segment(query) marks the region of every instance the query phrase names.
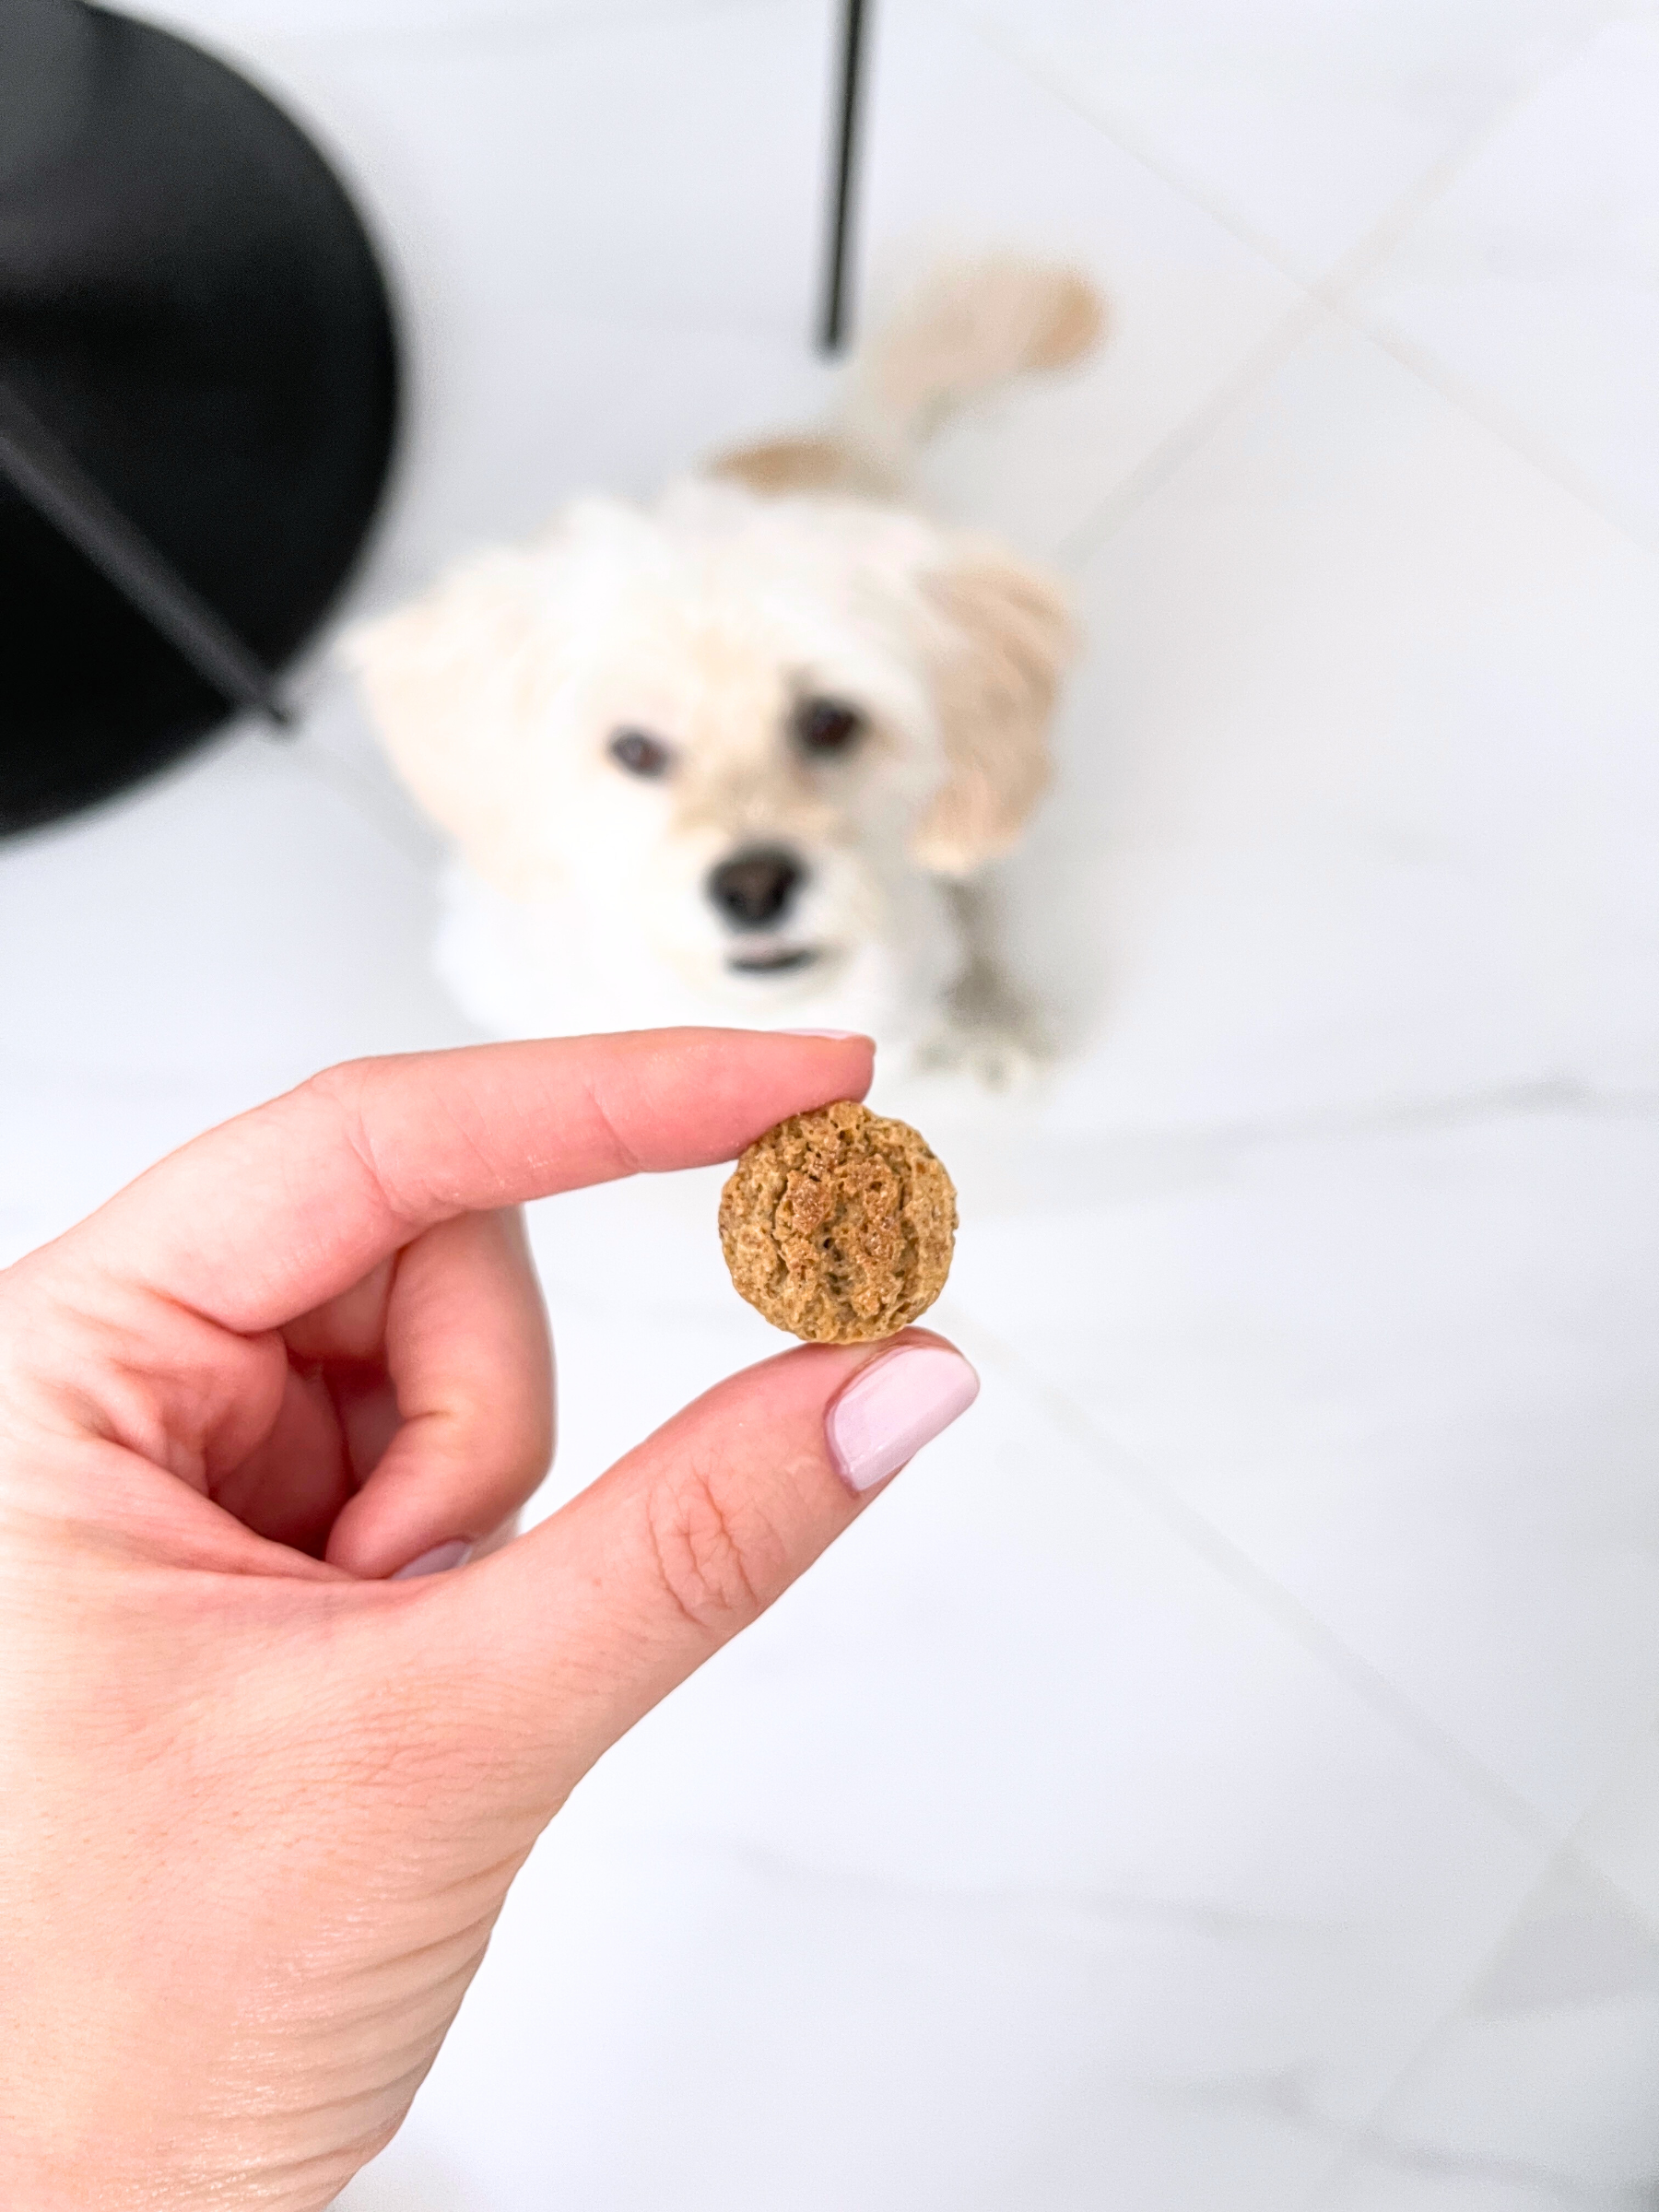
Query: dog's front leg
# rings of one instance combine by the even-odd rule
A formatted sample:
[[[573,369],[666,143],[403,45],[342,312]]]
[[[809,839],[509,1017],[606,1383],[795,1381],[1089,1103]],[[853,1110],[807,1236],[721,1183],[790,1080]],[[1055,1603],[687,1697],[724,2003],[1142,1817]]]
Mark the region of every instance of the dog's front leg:
[[[966,882],[943,885],[965,958],[956,980],[946,993],[938,1019],[918,1047],[918,1065],[924,1069],[967,1071],[993,1089],[1009,1088],[1053,1055],[1053,1037],[1041,1008],[1008,974],[1001,954],[994,899],[983,884]]]

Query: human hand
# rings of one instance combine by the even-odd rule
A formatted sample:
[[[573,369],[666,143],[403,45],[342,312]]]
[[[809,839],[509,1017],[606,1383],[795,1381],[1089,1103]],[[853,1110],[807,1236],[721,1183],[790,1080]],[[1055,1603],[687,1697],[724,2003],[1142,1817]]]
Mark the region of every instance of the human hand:
[[[798,1347],[716,1386],[526,1536],[505,1540],[552,1449],[551,1355],[515,1206],[525,1199],[627,1174],[724,1160],[781,1117],[867,1088],[865,1042],[691,1030],[493,1047],[339,1067],[176,1152],[76,1229],[0,1276],[0,2201],[16,2212],[324,2206],[397,2128],[460,2004],[514,1873],[577,1780],[631,1724],[777,1596],[853,1519],[875,1486],[972,1400],[972,1371],[926,1331],[872,1346]],[[456,1572],[400,1572],[444,1563],[465,1541],[480,1553]]]

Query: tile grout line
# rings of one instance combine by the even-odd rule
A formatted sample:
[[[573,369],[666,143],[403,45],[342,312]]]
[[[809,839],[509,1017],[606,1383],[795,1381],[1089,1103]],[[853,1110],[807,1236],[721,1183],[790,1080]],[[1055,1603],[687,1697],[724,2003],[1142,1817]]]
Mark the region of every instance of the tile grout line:
[[[1583,1853],[1583,1840],[1587,1826],[1601,1802],[1607,1786],[1606,1782],[1579,1816],[1564,1838],[1557,1858],[1573,1866],[1594,1883],[1610,1891],[1659,1941],[1659,1915],[1634,1894],[1621,1879],[1610,1874]],[[1613,1761],[1612,1774],[1619,1772],[1630,1752],[1653,1736],[1655,1714],[1650,1714],[1649,1719],[1631,1734],[1628,1745]]]
[[[1197,182],[1172,169],[1129,126],[1094,107],[963,0],[942,0],[951,16],[992,51],[1104,135],[1159,181],[1173,190],[1308,295],[1334,306],[1336,296],[1387,252],[1436,200],[1443,196],[1460,174],[1507,123],[1588,46],[1618,11],[1615,0],[1552,63],[1496,103],[1487,115],[1399,195],[1367,231],[1315,277],[1296,266],[1277,243]]]
[[[1390,2140],[1375,2124],[1412,2073],[1449,2032],[1482,1981],[1502,1957],[1527,1911],[1563,1869],[1574,1870],[1593,1886],[1605,1888],[1658,1936],[1659,1930],[1648,1913],[1618,1885],[1579,1853],[1575,1841],[1588,1817],[1587,1810],[1550,1853],[1503,1928],[1452,2002],[1446,2006],[1361,2120],[1344,2131],[1346,2141],[1335,2168],[1316,2185],[1318,2194],[1303,2199],[1300,2212],[1316,2212],[1324,2193],[1352,2172],[1357,2156],[1369,2146],[1388,2145]]]
[[[992,53],[1114,144],[1151,176],[1181,195],[1296,287],[1302,295],[1230,374],[1148,453],[1089,515],[1061,540],[1060,556],[1068,566],[1079,565],[1100,548],[1133,509],[1158,488],[1206,443],[1231,412],[1267,379],[1319,320],[1311,288],[1270,242],[1209,200],[1193,184],[1170,173],[1147,147],[1077,97],[1071,88],[1053,77],[972,9],[944,2],[942,11]]]
[[[1588,479],[1582,477],[1571,463],[1511,418],[1498,404],[1466,384],[1457,374],[1364,312],[1356,302],[1332,304],[1331,310],[1343,323],[1513,454],[1518,459],[1641,552],[1651,557],[1659,556],[1659,539],[1618,512]]]
[[[1011,39],[999,25],[981,16],[972,6],[939,0],[946,12],[983,46],[1106,137],[1154,178],[1175,192],[1303,292],[1312,291],[1313,281],[1290,263],[1280,248],[1268,237],[1212,195],[1198,182],[1171,170],[1131,127],[1102,112]]]
[[[1550,1879],[1567,1849],[1564,1843],[1551,1853],[1478,1964],[1471,1971],[1453,1999],[1446,2004],[1362,2116],[1344,2130],[1344,2140],[1335,2165],[1300,2206],[1300,2212],[1316,2212],[1321,2199],[1354,2171],[1359,2156],[1367,2148],[1387,2141],[1378,2124],[1387,2107],[1418,2067],[1449,2032],[1480,1983],[1504,1953],[1529,1906]]]
[[[1343,296],[1396,246],[1414,225],[1448,193],[1458,179],[1527,105],[1578,59],[1602,31],[1613,10],[1605,8],[1553,61],[1497,102],[1457,146],[1436,160],[1369,230],[1309,288],[1336,312]]]
[[[1504,445],[1519,458],[1646,553],[1659,550],[1558,456],[1520,430],[1483,396],[1366,315],[1352,295],[1355,287],[1445,194],[1507,123],[1577,58],[1621,10],[1609,5],[1547,66],[1495,105],[1488,114],[1396,200],[1376,224],[1319,276],[1311,279],[1296,269],[1274,242],[1195,183],[1170,169],[1137,135],[1088,103],[970,7],[952,6],[949,15],[993,52],[1061,102],[1303,291],[1303,300],[1279,322],[1241,369],[1168,436],[1061,544],[1062,557],[1078,566],[1101,548],[1135,509],[1182,466],[1316,324],[1320,309],[1331,314]]]
[[[1488,1803],[1517,1837],[1530,1844],[1559,1848],[1561,1841],[1535,1806],[1360,1654],[1204,1514],[1187,1503],[1115,1440],[1065,1390],[1031,1370],[1009,1344],[954,1300],[951,1310],[964,1321],[970,1347],[1032,1396],[1118,1487],[1134,1496],[1211,1567],[1430,1759],[1441,1771]]]
[[[1317,326],[1324,311],[1311,294],[1306,296],[1276,323],[1264,340],[1111,491],[1090,515],[1065,535],[1057,552],[1067,568],[1077,569],[1100,550],[1131,514],[1202,450],[1224,424],[1273,374]]]
[[[1512,451],[1522,461],[1596,515],[1640,551],[1659,554],[1659,544],[1633,526],[1545,441],[1534,439],[1497,404],[1367,312],[1355,296],[1356,289],[1512,120],[1585,53],[1609,23],[1621,19],[1616,0],[1610,2],[1552,62],[1492,110],[1453,153],[1442,158],[1371,231],[1310,288],[1333,314]]]
[[[1326,314],[1390,359],[1475,428],[1508,450],[1519,461],[1641,553],[1659,557],[1659,544],[1606,501],[1602,494],[1551,449],[1509,419],[1485,394],[1475,392],[1446,368],[1367,316],[1357,303],[1312,288],[1236,374],[1153,451],[1060,545],[1061,559],[1077,567],[1100,551],[1144,500],[1171,478],[1204,445],[1232,412],[1257,389]]]

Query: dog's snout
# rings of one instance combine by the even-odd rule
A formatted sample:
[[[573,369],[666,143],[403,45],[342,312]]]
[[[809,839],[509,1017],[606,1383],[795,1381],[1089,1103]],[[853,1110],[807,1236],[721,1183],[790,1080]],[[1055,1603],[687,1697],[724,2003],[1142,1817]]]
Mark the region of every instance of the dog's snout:
[[[779,920],[805,877],[805,870],[791,853],[778,847],[742,851],[714,868],[708,878],[709,896],[728,924],[736,929],[759,929]]]

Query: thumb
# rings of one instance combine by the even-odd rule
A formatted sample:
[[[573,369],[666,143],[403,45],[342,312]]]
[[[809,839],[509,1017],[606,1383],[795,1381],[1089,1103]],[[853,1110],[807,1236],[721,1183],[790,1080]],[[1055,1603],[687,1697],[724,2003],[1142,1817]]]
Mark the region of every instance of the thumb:
[[[974,1401],[979,1379],[959,1352],[931,1332],[912,1329],[879,1345],[797,1348],[729,1379],[689,1406],[546,1522],[505,1548],[461,1570],[402,1587],[417,1599],[415,1628],[429,1668],[438,1658],[451,1706],[462,1687],[472,1726],[492,1751],[500,1781],[516,1802],[549,1817],[587,1768],[655,1703],[770,1606],[848,1526],[884,1481]]]

